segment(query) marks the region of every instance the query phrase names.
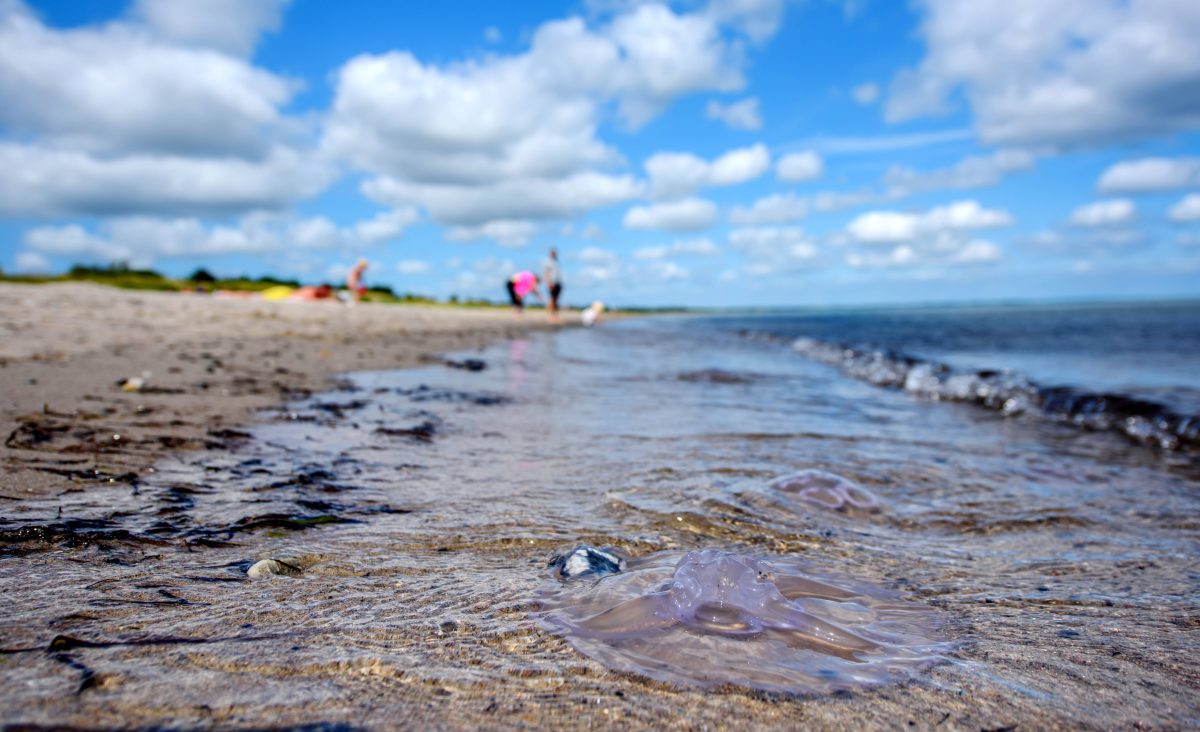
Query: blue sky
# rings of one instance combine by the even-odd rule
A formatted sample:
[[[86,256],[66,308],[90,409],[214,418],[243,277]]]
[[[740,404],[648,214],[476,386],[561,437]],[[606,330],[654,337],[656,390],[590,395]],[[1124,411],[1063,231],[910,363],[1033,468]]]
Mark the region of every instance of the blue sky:
[[[368,281],[435,296],[503,298],[502,280],[516,269],[538,269],[550,245],[561,250],[568,302],[711,306],[842,304],[955,300],[1200,296],[1200,18],[1194,0],[916,0],[700,0],[671,4],[602,0],[580,3],[331,3],[314,0],[93,0],[89,2],[0,0],[0,266],[9,272],[61,271],[72,263],[124,261],[183,276],[201,265],[219,274],[277,274],[308,281],[339,280],[360,255],[371,260]]]

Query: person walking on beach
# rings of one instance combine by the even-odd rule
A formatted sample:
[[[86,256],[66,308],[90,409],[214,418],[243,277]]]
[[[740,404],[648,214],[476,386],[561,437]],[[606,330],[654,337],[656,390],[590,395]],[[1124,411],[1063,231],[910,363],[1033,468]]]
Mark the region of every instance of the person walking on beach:
[[[351,297],[351,302],[356,303],[361,301],[367,289],[364,280],[364,275],[365,271],[368,267],[368,261],[364,258],[359,260],[347,275],[346,284]]]
[[[518,317],[522,314],[525,299],[529,294],[533,294],[539,302],[546,303],[538,287],[538,277],[531,272],[527,271],[521,271],[509,278],[506,283],[506,288]]]
[[[561,322],[558,313],[559,298],[562,290],[562,275],[557,256],[556,248],[550,248],[548,257],[543,264],[543,280],[546,284],[549,297],[547,308],[549,319],[552,323],[557,324]]]

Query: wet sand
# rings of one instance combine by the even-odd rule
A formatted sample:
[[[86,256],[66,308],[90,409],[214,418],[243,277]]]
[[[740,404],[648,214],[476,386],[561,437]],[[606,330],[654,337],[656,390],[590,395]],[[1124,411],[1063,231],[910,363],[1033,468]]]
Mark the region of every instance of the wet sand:
[[[162,457],[179,450],[223,447],[239,437],[237,425],[254,420],[258,411],[330,387],[336,374],[362,370],[401,368],[439,359],[441,353],[468,350],[547,325],[538,313],[518,322],[508,310],[479,310],[393,305],[287,302],[123,290],[87,284],[22,285],[0,284],[0,431],[5,437],[0,502],[77,489],[87,470],[100,471],[92,477],[144,472]],[[140,377],[145,383],[139,391],[124,391],[119,382]]]
[[[0,486],[0,517],[41,512],[58,501],[68,517],[93,494],[127,514],[121,526],[137,526],[137,511],[187,501],[195,524],[243,527],[229,542],[178,541],[178,534],[125,541],[115,532],[99,542],[44,534],[0,557],[0,588],[12,603],[0,618],[0,720],[80,727],[358,728],[999,729],[1183,728],[1197,720],[1195,653],[1194,550],[1168,555],[1131,548],[1128,555],[1076,559],[1061,553],[1071,524],[1022,501],[956,510],[939,548],[910,547],[906,514],[897,529],[804,519],[792,526],[774,524],[748,504],[702,502],[721,482],[756,484],[809,447],[884,495],[937,496],[970,486],[961,467],[936,444],[903,443],[926,466],[901,491],[887,481],[887,456],[854,462],[867,445],[836,447],[837,437],[755,435],[751,445],[701,442],[706,460],[680,459],[677,440],[581,434],[570,451],[548,452],[539,436],[552,374],[535,369],[553,359],[554,338],[513,345],[505,375],[496,354],[484,375],[447,370],[417,377],[450,389],[434,400],[417,383],[374,381],[339,386],[329,380],[339,372],[413,366],[538,327],[537,316],[517,327],[510,313],[228,302],[67,287],[0,289],[2,328],[36,334],[37,346],[5,336],[2,413],[10,439]],[[737,688],[683,689],[606,669],[535,624],[533,598],[549,552],[574,542],[617,543],[632,553],[712,546],[799,556],[844,567],[945,613],[959,648],[953,659],[911,683],[804,699]],[[362,522],[279,530],[243,522],[299,499]],[[297,558],[305,579],[245,580],[245,565],[265,550]],[[503,385],[520,396],[504,435],[481,400]],[[244,430],[259,420],[284,445],[256,447]],[[757,377],[732,370],[713,385],[735,391]],[[116,381],[151,370],[142,392],[122,392]],[[430,444],[414,431],[428,418],[443,426]],[[729,399],[683,371],[675,382]],[[991,459],[999,469],[1017,460],[1017,445]],[[1193,537],[1194,518],[1182,512],[1176,530]],[[1145,516],[1132,510],[1114,522],[1140,525]],[[1031,524],[1025,534],[1003,522],[1009,515]],[[304,473],[309,459],[335,474]],[[1119,589],[1126,584],[1144,599],[1128,602]],[[932,522],[940,514],[922,510],[911,521]],[[601,399],[589,408],[610,414],[614,405]],[[357,336],[344,336],[340,326],[352,319]],[[1115,530],[1096,522],[1096,541]],[[312,421],[280,419],[289,409]],[[283,477],[282,489],[259,489]],[[652,425],[655,411],[636,411]],[[233,316],[239,336],[226,334]]]

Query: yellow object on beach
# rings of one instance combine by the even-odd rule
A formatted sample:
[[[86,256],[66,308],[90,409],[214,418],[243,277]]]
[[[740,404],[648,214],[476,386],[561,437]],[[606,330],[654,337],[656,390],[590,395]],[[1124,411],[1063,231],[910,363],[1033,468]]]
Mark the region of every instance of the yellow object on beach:
[[[283,285],[278,285],[266,289],[261,292],[262,299],[273,301],[284,300],[290,297],[295,290],[295,288]]]

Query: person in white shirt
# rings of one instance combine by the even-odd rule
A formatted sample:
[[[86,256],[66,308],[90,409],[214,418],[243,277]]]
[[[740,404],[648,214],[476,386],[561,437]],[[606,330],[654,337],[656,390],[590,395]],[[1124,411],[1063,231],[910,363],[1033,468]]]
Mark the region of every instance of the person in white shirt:
[[[550,321],[554,323],[561,322],[558,313],[558,305],[560,294],[562,290],[562,276],[557,257],[557,252],[555,248],[551,248],[543,266],[543,281],[547,286],[549,297],[547,305],[547,310]]]

